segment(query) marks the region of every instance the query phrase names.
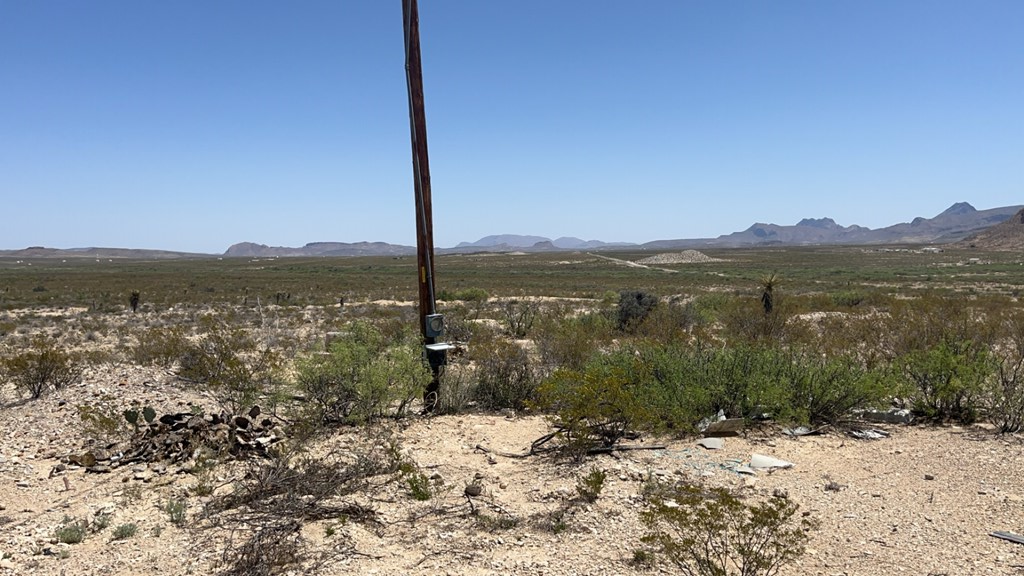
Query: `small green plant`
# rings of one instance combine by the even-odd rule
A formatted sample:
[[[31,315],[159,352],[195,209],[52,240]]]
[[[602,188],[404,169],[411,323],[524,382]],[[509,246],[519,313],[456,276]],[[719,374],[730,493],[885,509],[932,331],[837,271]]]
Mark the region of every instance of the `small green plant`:
[[[84,540],[88,530],[88,525],[86,522],[65,516],[62,522],[55,531],[55,537],[58,542],[68,544],[76,544],[80,543]]]
[[[428,477],[420,471],[416,471],[405,475],[405,481],[410,494],[415,500],[424,501],[431,499],[432,493],[430,481]]]
[[[79,405],[77,409],[84,428],[85,433],[93,439],[108,443],[116,440],[125,433],[124,424],[118,416],[116,409],[100,404],[95,405]]]
[[[139,419],[140,413],[136,410],[132,409],[128,409],[123,412],[124,419],[130,424],[137,429],[139,425]],[[155,410],[149,406],[145,406],[142,413],[144,421],[148,424],[152,423],[156,416]]]
[[[510,530],[517,527],[520,522],[518,518],[506,513],[499,514],[495,516],[489,515],[477,510],[474,516],[479,527],[490,532]]]
[[[567,514],[567,509],[559,509],[552,513],[549,518],[550,522],[550,528],[552,533],[557,535],[563,533],[568,529]]]
[[[426,501],[432,498],[433,495],[430,480],[419,468],[415,463],[403,457],[396,452],[396,456],[399,460],[398,465],[398,471],[404,482],[410,496],[414,499],[420,501]]]
[[[107,528],[110,524],[112,517],[110,514],[100,514],[95,517],[92,524],[92,528],[94,532],[99,532]]]
[[[642,549],[635,549],[631,561],[634,566],[645,567],[650,567],[654,561],[654,556],[650,551]]]
[[[596,502],[604,486],[607,475],[605,471],[593,466],[587,474],[577,479],[576,488],[577,494],[579,499],[584,502],[591,503]]]
[[[807,517],[794,520],[798,505],[787,498],[775,497],[749,505],[727,488],[710,488],[687,483],[669,485],[661,484],[644,487],[651,506],[641,515],[650,531],[642,540],[687,576],[724,576],[732,574],[743,576],[774,576],[784,566],[803,554],[809,531],[817,524]]]
[[[196,475],[196,482],[191,488],[190,492],[196,496],[209,496],[215,491],[216,487],[213,482],[213,474],[209,468],[203,468]]]
[[[866,298],[863,292],[856,290],[846,290],[831,294],[831,300],[833,304],[838,307],[843,307],[852,308],[857,306],[864,302]]]
[[[779,277],[775,272],[762,277],[760,281],[762,290],[761,299],[762,307],[766,315],[771,314],[774,308],[774,289],[779,281]]]
[[[121,492],[121,496],[125,503],[129,503],[137,501],[141,499],[143,490],[141,484],[132,484],[125,487]]]
[[[121,540],[133,537],[137,532],[138,528],[136,524],[132,523],[118,525],[114,530],[112,536],[112,540]]]
[[[164,510],[172,524],[177,525],[182,525],[186,518],[187,503],[182,500],[169,499],[164,506]]]

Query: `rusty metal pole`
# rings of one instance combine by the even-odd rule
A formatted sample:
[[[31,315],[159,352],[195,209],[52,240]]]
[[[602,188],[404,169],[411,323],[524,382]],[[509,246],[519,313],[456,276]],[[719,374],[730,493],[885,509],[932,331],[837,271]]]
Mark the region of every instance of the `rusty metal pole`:
[[[403,0],[404,31],[405,37],[406,71],[410,117],[416,213],[418,289],[419,295],[419,322],[425,345],[436,344],[436,338],[428,335],[426,316],[436,314],[434,275],[431,194],[422,75],[418,11],[417,0]],[[445,352],[425,349],[433,377],[424,394],[425,410],[430,412],[436,403],[439,384],[440,371],[445,362]]]

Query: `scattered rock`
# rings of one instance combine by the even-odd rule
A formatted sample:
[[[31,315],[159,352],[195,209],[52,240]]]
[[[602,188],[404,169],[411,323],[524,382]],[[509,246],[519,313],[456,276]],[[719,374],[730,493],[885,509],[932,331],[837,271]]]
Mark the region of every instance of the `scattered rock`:
[[[914,420],[912,412],[908,409],[897,409],[893,408],[888,410],[865,410],[861,413],[861,417],[865,420],[870,422],[896,424],[910,424]]]
[[[752,454],[749,466],[754,469],[782,469],[794,467],[794,464],[790,462],[769,456],[758,454]]]
[[[732,418],[711,422],[703,432],[705,437],[731,437],[738,436],[745,426],[745,419],[741,418]]]
[[[709,438],[704,438],[698,441],[697,444],[702,447],[709,450],[718,450],[724,448],[724,441],[722,438],[713,437]]]

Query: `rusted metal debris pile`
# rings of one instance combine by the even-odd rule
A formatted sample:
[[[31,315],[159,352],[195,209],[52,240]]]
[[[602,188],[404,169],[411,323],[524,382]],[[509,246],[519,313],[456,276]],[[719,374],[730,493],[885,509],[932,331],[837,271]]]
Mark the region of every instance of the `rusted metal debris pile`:
[[[134,463],[180,463],[188,461],[200,448],[206,448],[217,454],[230,454],[236,457],[251,455],[266,456],[269,448],[284,437],[277,434],[275,421],[269,417],[262,417],[260,406],[254,406],[246,415],[231,415],[225,412],[217,414],[205,415],[188,412],[164,415],[150,422],[142,424],[124,448],[96,449],[79,454],[72,454],[67,457],[68,463],[84,467],[88,472],[104,473]]]

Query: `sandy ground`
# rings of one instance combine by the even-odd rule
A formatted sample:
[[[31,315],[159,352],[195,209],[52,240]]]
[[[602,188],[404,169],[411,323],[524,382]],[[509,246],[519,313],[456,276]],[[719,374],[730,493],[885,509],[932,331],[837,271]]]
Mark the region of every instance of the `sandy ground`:
[[[1024,444],[1019,436],[1000,436],[976,428],[893,426],[887,439],[860,441],[837,432],[791,439],[767,428],[725,440],[724,450],[707,451],[690,440],[643,439],[644,445],[667,444],[665,449],[632,451],[594,457],[580,464],[544,457],[514,458],[495,454],[521,452],[550,428],[544,418],[534,416],[462,415],[411,419],[394,428],[405,455],[434,480],[433,499],[414,501],[400,484],[389,484],[362,498],[379,513],[379,524],[317,522],[302,531],[315,549],[349,538],[356,551],[313,571],[297,567],[286,573],[403,575],[407,574],[496,575],[519,574],[582,575],[650,573],[665,569],[636,566],[630,562],[645,530],[637,515],[644,508],[641,487],[649,478],[688,479],[733,487],[753,499],[785,494],[820,523],[804,556],[781,572],[788,575],[971,574],[1024,574],[1024,547],[989,535],[994,530],[1024,533],[1024,480],[1019,471]],[[137,465],[98,475],[68,463],[67,456],[85,449],[77,405],[148,403],[162,412],[187,410],[190,405],[212,405],[209,397],[185,390],[163,371],[113,365],[88,373],[83,383],[36,401],[15,401],[9,392],[0,418],[0,574],[108,575],[217,573],[224,544],[191,527],[211,497],[192,494],[198,476],[175,465]],[[53,531],[67,518],[92,518],[109,513],[110,527],[88,534],[81,544],[56,544]],[[578,478],[595,467],[608,472],[604,489],[594,504],[571,504]],[[733,470],[757,452],[793,462],[795,467],[749,477]],[[316,451],[345,450],[358,430],[346,429],[323,439]],[[239,466],[224,463],[211,471],[223,492],[242,474]],[[185,526],[173,525],[163,507],[173,498],[189,503]],[[133,538],[112,540],[113,529],[130,521],[139,527]],[[463,490],[470,483],[480,483],[483,493],[470,503]],[[552,531],[553,519],[564,509],[562,532]]]

